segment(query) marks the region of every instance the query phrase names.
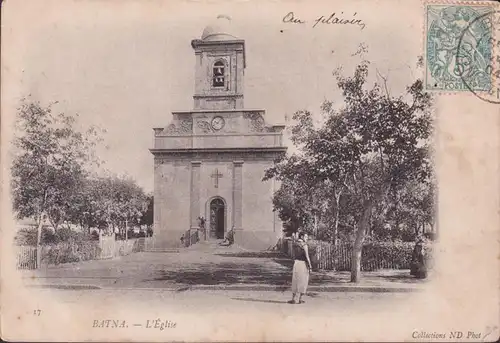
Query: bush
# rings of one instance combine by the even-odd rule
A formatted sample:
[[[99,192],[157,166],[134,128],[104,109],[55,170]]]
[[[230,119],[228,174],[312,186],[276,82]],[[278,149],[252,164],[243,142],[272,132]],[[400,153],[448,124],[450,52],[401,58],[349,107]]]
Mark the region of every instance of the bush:
[[[16,235],[14,239],[16,245],[33,246],[37,245],[37,226],[30,226],[28,227],[24,227],[17,231]],[[41,234],[41,244],[53,244],[58,242],[58,238],[55,234],[53,229],[47,226],[43,226]]]
[[[95,230],[91,232],[90,237],[91,235],[91,240],[96,241],[100,240],[99,239],[99,235],[98,231],[95,231]]]
[[[362,253],[362,270],[369,271],[380,269],[409,269],[410,267],[414,244],[410,242],[395,241],[393,242],[372,242],[364,245]]]
[[[64,263],[78,262],[79,260],[78,256],[74,253],[73,248],[71,245],[63,243],[55,245],[50,245],[46,247],[42,250],[42,262],[48,264],[52,264],[56,265]]]
[[[99,244],[94,241],[86,241],[76,242],[66,242],[45,246],[42,250],[42,262],[48,264],[52,264],[56,265],[64,263],[68,263],[84,261],[95,259],[100,255],[100,251]]]
[[[61,240],[60,239],[57,233],[54,229],[50,228],[43,227],[42,229],[41,236],[41,241],[42,245],[53,244],[57,243]]]
[[[17,231],[16,235],[14,239],[16,245],[31,246],[36,246],[37,244],[37,228],[35,227],[24,227]]]
[[[58,238],[59,241],[64,242],[70,241],[70,240],[76,236],[76,232],[74,231],[70,228],[66,227],[59,227],[56,232],[56,234]]]
[[[80,261],[84,261],[96,259],[100,256],[101,250],[98,242],[92,241],[87,241],[85,242],[80,242],[80,243],[76,245],[76,256],[78,256]]]

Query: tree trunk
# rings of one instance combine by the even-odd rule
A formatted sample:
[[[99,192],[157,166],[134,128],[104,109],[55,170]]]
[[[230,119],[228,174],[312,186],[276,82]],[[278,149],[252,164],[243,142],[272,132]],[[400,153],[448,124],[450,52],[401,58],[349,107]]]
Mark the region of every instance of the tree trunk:
[[[336,246],[337,244],[338,230],[339,222],[340,202],[340,197],[341,193],[340,192],[337,196],[336,194],[335,202],[336,206],[334,216],[335,220],[334,222],[333,241],[333,245]]]
[[[37,238],[36,267],[38,270],[41,266],[41,242],[42,230],[44,219],[44,214],[43,212],[38,216],[37,221],[38,221],[37,230]]]
[[[363,212],[359,221],[358,221],[355,241],[353,245],[352,253],[351,268],[351,282],[358,283],[360,280],[361,263],[362,251],[363,244],[370,221],[371,215],[372,210],[374,206],[382,197],[386,195],[390,188],[390,182],[385,182],[375,196],[372,199],[363,201]]]
[[[362,250],[363,244],[371,215],[371,213],[373,206],[373,200],[368,200],[370,201],[365,201],[363,212],[361,217],[357,225],[356,237],[354,242],[352,251],[351,270],[351,282],[356,283],[360,281],[361,264]]]

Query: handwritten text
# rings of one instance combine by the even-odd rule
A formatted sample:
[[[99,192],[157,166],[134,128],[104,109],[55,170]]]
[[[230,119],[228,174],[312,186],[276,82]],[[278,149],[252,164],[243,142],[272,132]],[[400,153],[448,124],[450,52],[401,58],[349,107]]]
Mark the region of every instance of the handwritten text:
[[[362,31],[366,25],[362,19],[356,18],[358,12],[355,12],[351,17],[344,16],[344,12],[340,12],[340,15],[334,12],[327,16],[321,15],[314,20],[312,25],[313,29],[319,25],[330,25],[334,24],[339,25],[353,25],[359,27]],[[288,12],[282,19],[282,23],[299,24],[305,24],[308,22],[301,18],[293,12]]]

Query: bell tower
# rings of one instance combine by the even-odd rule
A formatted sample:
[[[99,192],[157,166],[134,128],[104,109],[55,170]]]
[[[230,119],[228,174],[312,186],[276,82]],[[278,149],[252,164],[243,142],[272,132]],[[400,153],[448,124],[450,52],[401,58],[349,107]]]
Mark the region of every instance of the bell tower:
[[[194,110],[216,110],[239,109],[243,109],[243,90],[244,70],[246,66],[245,57],[245,44],[244,40],[238,38],[231,33],[231,19],[227,16],[223,15],[219,15],[214,23],[207,26],[204,30],[201,39],[194,39],[191,43],[196,55],[194,100]]]
[[[245,41],[232,34],[230,17],[220,16],[210,25],[206,26],[200,38],[190,41],[196,57],[195,72],[194,109],[172,112],[172,119],[166,126],[154,128],[154,147],[150,150],[154,157],[154,216],[154,248],[178,247],[181,243],[180,237],[192,237],[196,233],[201,240],[222,239],[231,231],[235,242],[244,248],[262,250],[274,245],[281,234],[281,222],[273,210],[272,198],[277,186],[274,182],[262,181],[266,171],[273,166],[275,159],[287,152],[282,140],[284,126],[267,124],[264,109],[245,109],[243,85],[245,65]],[[206,218],[206,226],[201,226],[201,217]],[[192,244],[191,240],[183,241]]]

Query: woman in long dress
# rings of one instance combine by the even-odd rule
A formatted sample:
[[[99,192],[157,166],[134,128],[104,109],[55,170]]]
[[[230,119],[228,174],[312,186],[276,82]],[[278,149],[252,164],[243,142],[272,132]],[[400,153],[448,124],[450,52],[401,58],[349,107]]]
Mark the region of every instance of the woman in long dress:
[[[312,267],[309,255],[307,241],[308,237],[306,233],[300,232],[298,238],[298,248],[295,255],[295,259],[293,269],[292,284],[292,288],[293,298],[288,302],[292,304],[303,303],[302,296],[306,293],[309,281],[309,273]],[[297,293],[298,295],[298,302],[297,299]]]

